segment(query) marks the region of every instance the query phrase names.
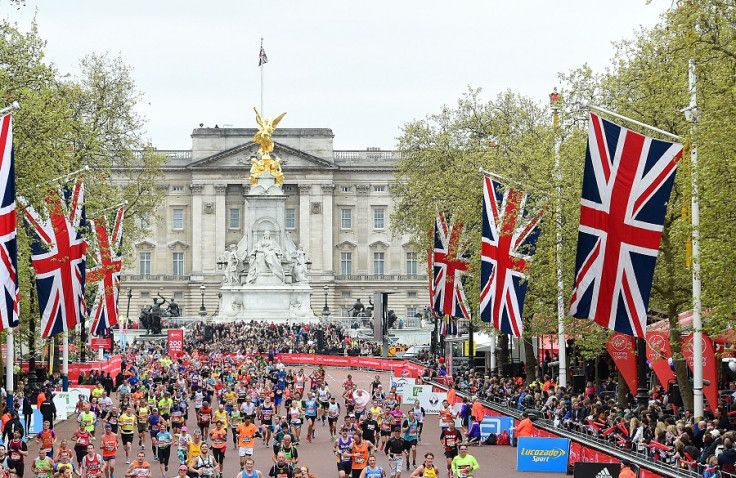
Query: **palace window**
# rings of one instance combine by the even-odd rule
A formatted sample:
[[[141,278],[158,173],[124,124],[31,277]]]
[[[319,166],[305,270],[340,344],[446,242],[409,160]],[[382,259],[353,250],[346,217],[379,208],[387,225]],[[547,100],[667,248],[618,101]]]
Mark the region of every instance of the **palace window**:
[[[176,207],[173,211],[173,230],[184,230],[184,210]]]
[[[142,275],[151,275],[151,252],[141,252],[139,255],[139,273]]]
[[[374,229],[381,229],[379,230],[385,229],[385,210],[382,208],[378,208],[373,210]]]
[[[406,252],[406,275],[418,275],[418,261],[416,252]]]
[[[341,272],[342,275],[352,275],[352,252],[341,252],[340,260]]]
[[[184,275],[184,252],[173,252],[173,275],[180,276]]]
[[[288,229],[292,230],[296,228],[296,216],[295,211],[297,211],[293,208],[289,208],[285,209],[285,228]]]
[[[352,209],[341,209],[341,229],[346,230],[352,229]]]
[[[373,267],[375,275],[383,275],[385,272],[385,252],[373,252]]]
[[[229,208],[229,229],[235,230],[239,230],[241,226],[240,223],[241,216],[239,208]]]

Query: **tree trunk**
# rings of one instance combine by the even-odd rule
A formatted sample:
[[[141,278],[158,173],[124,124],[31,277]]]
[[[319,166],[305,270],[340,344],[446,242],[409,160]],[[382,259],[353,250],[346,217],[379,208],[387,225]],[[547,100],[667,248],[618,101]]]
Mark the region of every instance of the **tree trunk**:
[[[534,381],[538,378],[538,361],[535,355],[533,345],[531,341],[532,339],[523,338],[525,353],[527,379],[527,383],[530,383]]]
[[[617,402],[623,406],[623,408],[626,408],[627,400],[629,389],[627,382],[623,378],[621,374],[618,374],[618,378],[617,381],[618,385],[617,390]]]
[[[509,363],[509,344],[508,335],[504,334],[500,334],[498,337],[498,358],[497,365],[499,373],[503,374],[503,365]]]

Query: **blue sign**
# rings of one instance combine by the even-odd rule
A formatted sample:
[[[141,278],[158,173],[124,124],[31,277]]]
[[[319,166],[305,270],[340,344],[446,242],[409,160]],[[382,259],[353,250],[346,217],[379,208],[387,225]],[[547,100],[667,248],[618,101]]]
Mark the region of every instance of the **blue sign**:
[[[511,430],[510,430],[514,423],[514,419],[510,417],[485,416],[480,423],[481,440],[485,440],[489,434],[493,433],[500,435],[503,431],[507,431],[511,436]]]
[[[565,438],[543,438],[522,437],[518,438],[517,457],[517,471],[561,472],[566,474],[568,467],[570,439]]]

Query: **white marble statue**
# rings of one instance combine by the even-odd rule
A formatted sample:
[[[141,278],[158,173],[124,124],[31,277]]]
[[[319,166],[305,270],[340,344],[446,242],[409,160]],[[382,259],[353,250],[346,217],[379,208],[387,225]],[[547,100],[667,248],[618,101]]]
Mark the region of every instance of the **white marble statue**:
[[[246,281],[251,284],[255,282],[259,275],[269,271],[283,283],[284,281],[284,272],[281,263],[282,252],[280,247],[271,237],[271,232],[266,230],[261,240],[256,243],[250,253],[250,259],[249,270]]]
[[[238,269],[239,261],[235,246],[236,245],[231,245],[229,251],[225,253],[226,257],[225,283],[229,285],[240,285],[240,282]]]
[[[303,248],[301,243],[298,248],[294,254],[294,265],[292,274],[294,282],[308,282],[307,264],[307,255]]]

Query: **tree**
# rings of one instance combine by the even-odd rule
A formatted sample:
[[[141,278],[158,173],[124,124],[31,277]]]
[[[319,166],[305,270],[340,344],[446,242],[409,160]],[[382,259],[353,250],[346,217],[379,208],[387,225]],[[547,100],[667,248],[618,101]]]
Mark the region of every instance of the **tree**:
[[[161,196],[155,188],[163,158],[146,145],[142,137],[143,120],[135,112],[135,106],[142,98],[132,79],[129,68],[119,58],[111,59],[105,55],[91,55],[81,60],[81,76],[76,79],[63,75],[53,66],[44,62],[45,41],[41,39],[35,22],[27,33],[23,33],[7,21],[0,21],[0,93],[7,103],[18,101],[22,108],[14,114],[14,139],[17,192],[38,211],[45,211],[44,198],[47,188],[38,186],[54,184],[58,178],[87,165],[90,170],[85,177],[87,192],[87,214],[94,218],[127,199],[129,204],[125,227],[126,238],[134,239],[142,234],[134,219],[145,213],[153,212]],[[21,292],[21,322],[32,326],[20,330],[33,330],[38,319],[38,307],[31,294],[35,286],[30,261],[30,239],[24,226],[18,229],[19,259],[18,263]]]

